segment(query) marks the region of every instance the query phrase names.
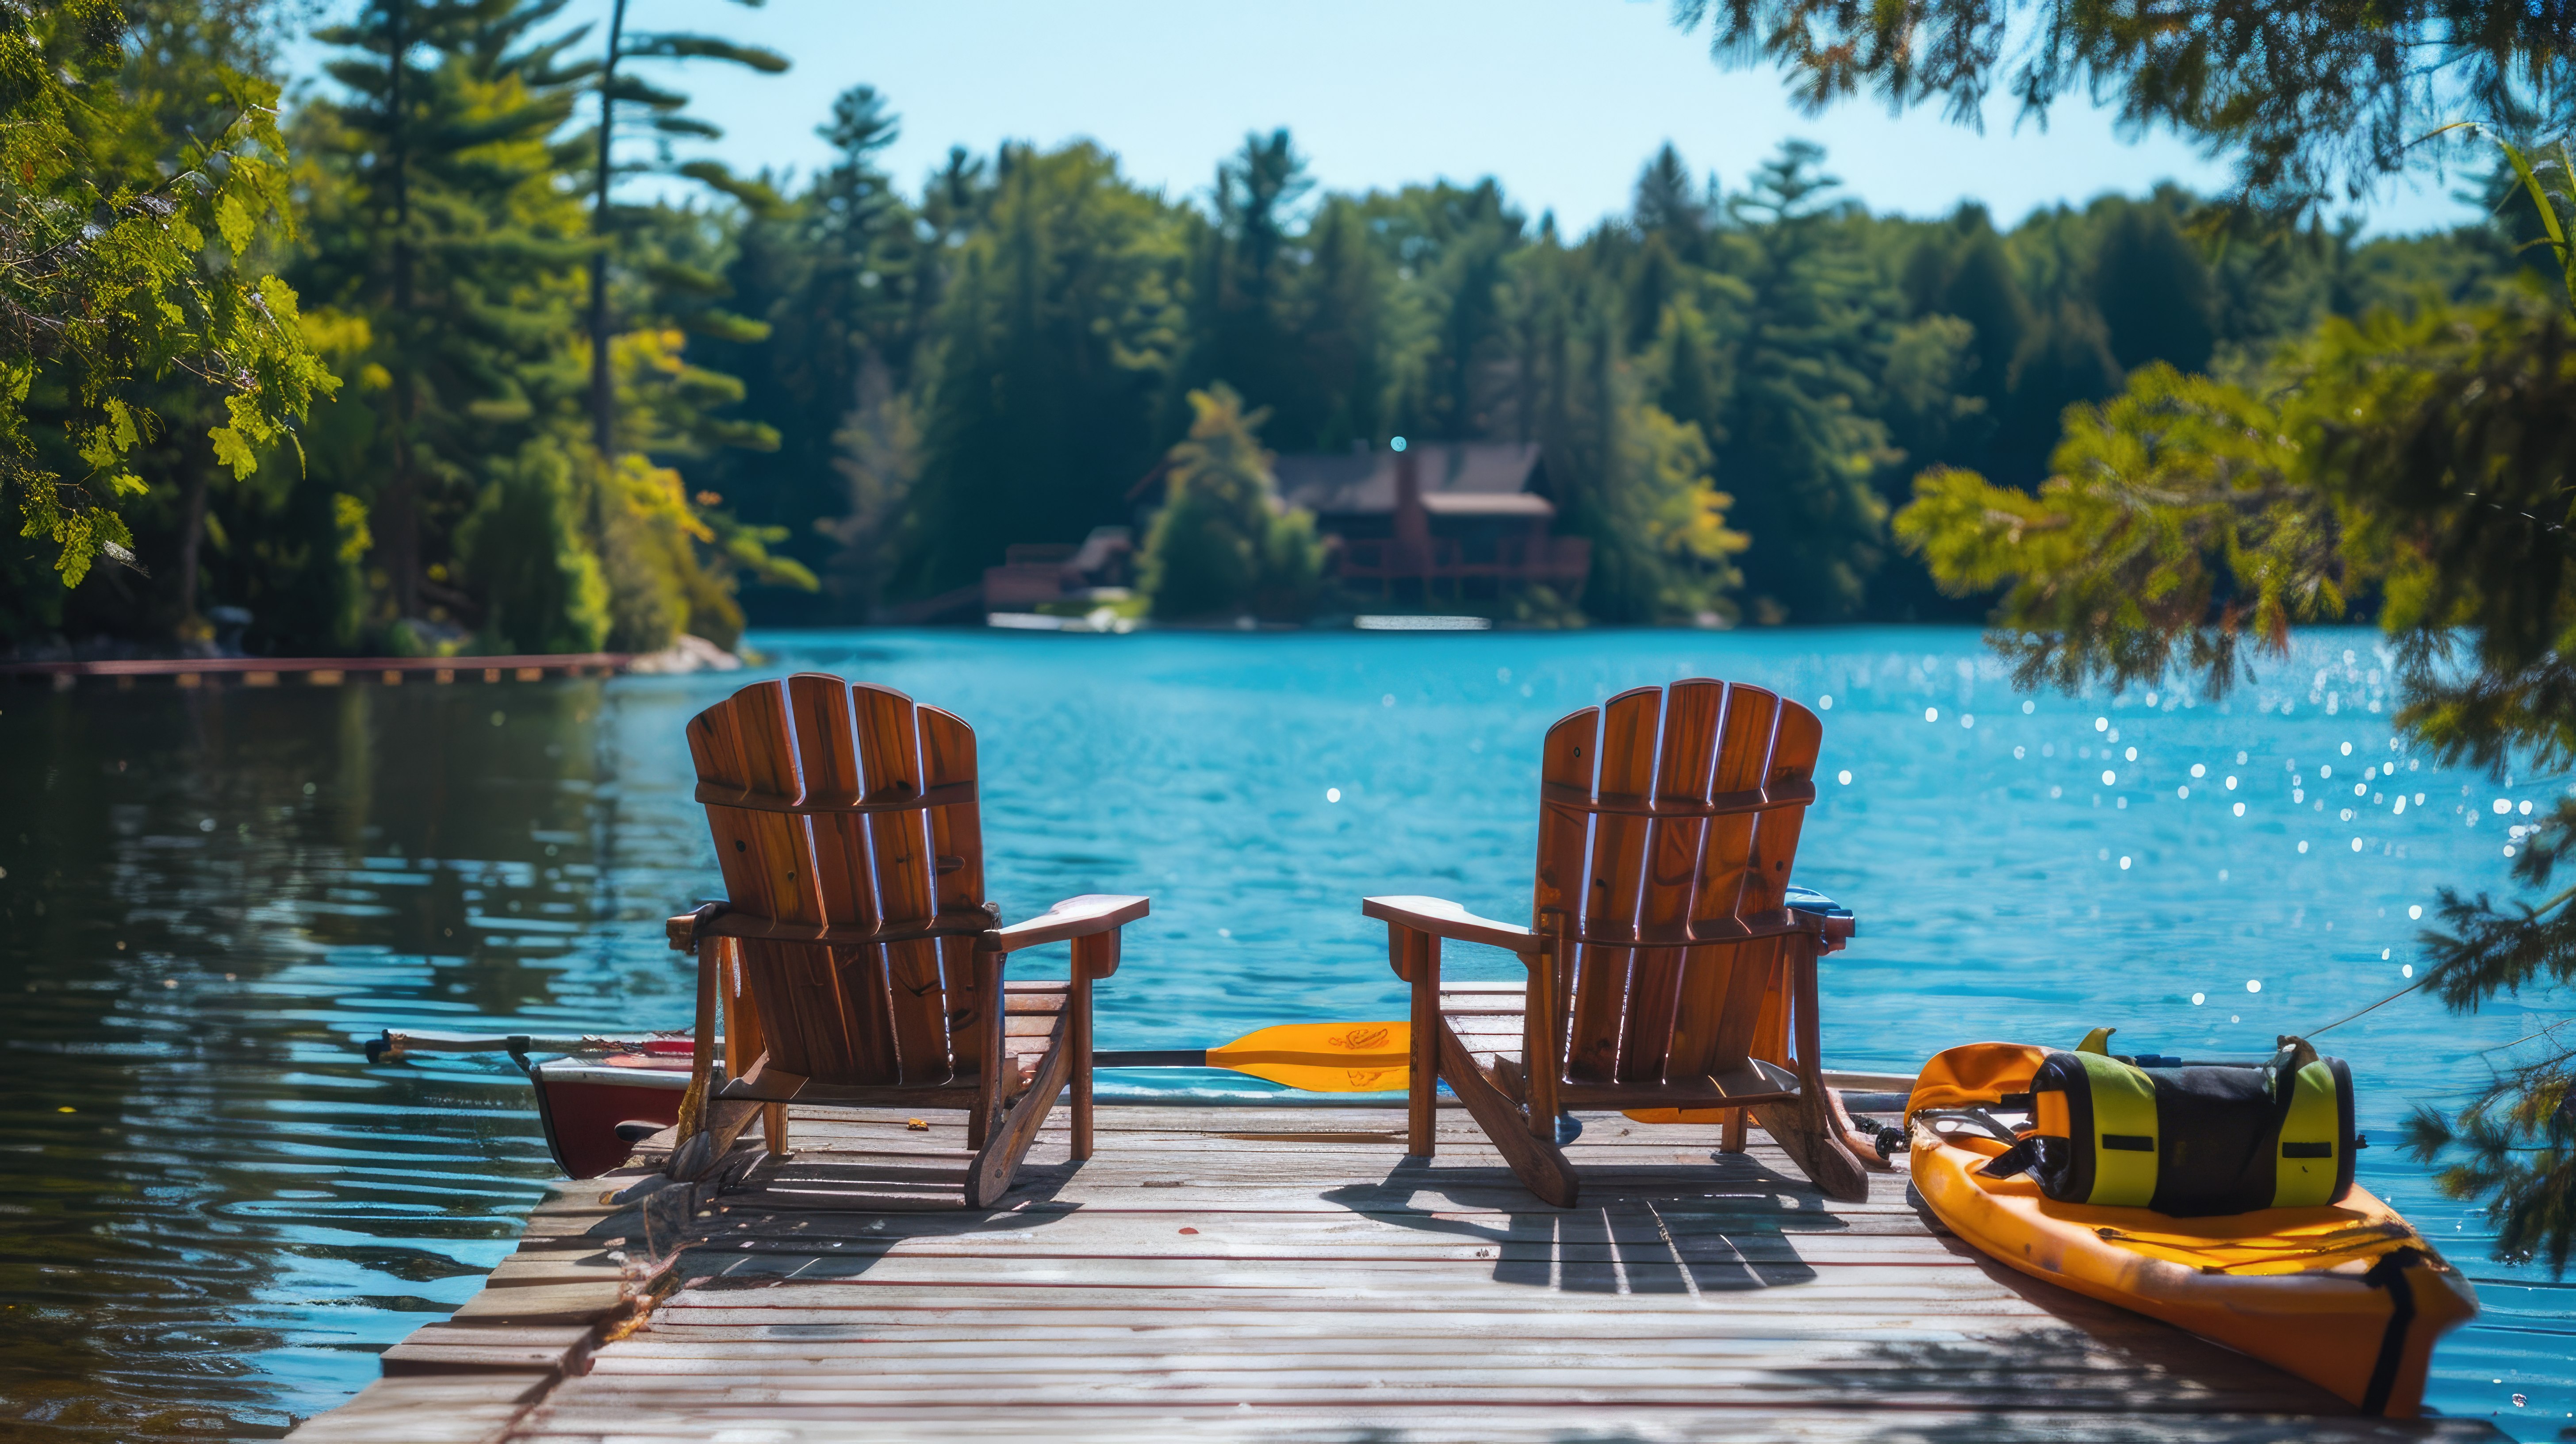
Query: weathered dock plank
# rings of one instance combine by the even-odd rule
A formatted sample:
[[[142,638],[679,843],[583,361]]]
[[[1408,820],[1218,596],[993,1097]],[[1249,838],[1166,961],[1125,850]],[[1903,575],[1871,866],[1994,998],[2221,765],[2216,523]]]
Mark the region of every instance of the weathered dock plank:
[[[742,1154],[726,1185],[669,1185],[641,1169],[563,1188],[536,1212],[521,1250],[464,1309],[386,1354],[388,1380],[292,1436],[309,1444],[433,1437],[395,1429],[410,1388],[448,1388],[437,1440],[535,1444],[1028,1438],[1370,1441],[1996,1440],[2345,1441],[2500,1439],[2484,1420],[2368,1421],[2316,1388],[2152,1321],[2029,1280],[1978,1257],[1909,1204],[1902,1174],[1879,1175],[1868,1201],[1834,1204],[1806,1186],[1761,1139],[1743,1155],[1716,1152],[1716,1129],[1658,1128],[1595,1115],[1570,1151],[1585,1179],[1583,1207],[1555,1210],[1520,1189],[1470,1122],[1443,1114],[1436,1161],[1406,1160],[1394,1110],[1103,1108],[1096,1157],[1073,1166],[1060,1126],[1045,1136],[1003,1208],[964,1210],[953,1178],[963,1137],[945,1119],[919,1130],[899,1115],[794,1114],[787,1158]]]

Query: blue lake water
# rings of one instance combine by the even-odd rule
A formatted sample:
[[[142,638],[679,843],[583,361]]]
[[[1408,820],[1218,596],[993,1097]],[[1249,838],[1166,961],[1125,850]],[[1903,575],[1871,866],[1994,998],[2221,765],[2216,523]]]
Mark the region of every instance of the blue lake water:
[[[1366,892],[1437,892],[1506,919],[1528,912],[1539,736],[1552,719],[1623,689],[1699,674],[1768,685],[1821,710],[1825,750],[1795,877],[1855,909],[1862,932],[1823,972],[1826,1054],[1836,1066],[1906,1071],[1943,1045],[1991,1037],[2068,1044],[2103,1023],[2140,1050],[2255,1054],[2404,987],[2422,909],[2442,885],[2506,892],[2511,829],[2567,782],[2442,769],[2392,746],[2375,635],[2319,632],[2222,706],[2188,694],[2024,695],[1966,628],[1818,632],[1060,637],[971,632],[794,633],[754,637],[776,671],[820,669],[890,684],[963,715],[979,731],[991,893],[1016,918],[1083,890],[1154,896],[1100,1005],[1103,1047],[1204,1045],[1276,1020],[1402,1017],[1403,995],[1356,900]],[[523,1085],[505,1062],[366,1068],[354,1042],[385,1026],[683,1026],[687,965],[662,947],[660,919],[718,887],[680,726],[745,675],[497,685],[0,693],[0,1139],[13,1185],[0,1200],[0,1438],[271,1438],[373,1378],[376,1351],[471,1295],[551,1173]],[[2546,1440],[2576,1416],[2576,1283],[2486,1260],[2485,1224],[2384,1144],[2359,1170],[2477,1278],[2485,1314],[2441,1347],[2428,1403]],[[2355,1067],[2365,1130],[2388,1144],[2409,1104],[2462,1098],[2497,1049],[2561,1014],[2563,998],[2521,999],[2463,1019],[2410,995],[2320,1039]],[[1511,977],[1509,957],[1458,948],[1456,971]]]

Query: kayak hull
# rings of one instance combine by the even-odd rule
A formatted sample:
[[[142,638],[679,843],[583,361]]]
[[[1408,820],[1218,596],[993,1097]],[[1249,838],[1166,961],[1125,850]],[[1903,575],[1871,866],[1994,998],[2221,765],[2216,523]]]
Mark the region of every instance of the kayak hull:
[[[2475,1315],[2477,1302],[2468,1281],[2390,1207],[2357,1184],[2342,1204],[2213,1218],[2171,1218],[2145,1210],[2060,1203],[2047,1198],[2027,1175],[1997,1181],[1974,1173],[2000,1145],[1939,1135],[1918,1122],[1911,1130],[1911,1171],[1916,1190],[1946,1226],[1982,1253],[2027,1275],[2175,1325],[2315,1383],[2365,1412],[2406,1419],[2418,1416],[2433,1344],[2442,1333]]]

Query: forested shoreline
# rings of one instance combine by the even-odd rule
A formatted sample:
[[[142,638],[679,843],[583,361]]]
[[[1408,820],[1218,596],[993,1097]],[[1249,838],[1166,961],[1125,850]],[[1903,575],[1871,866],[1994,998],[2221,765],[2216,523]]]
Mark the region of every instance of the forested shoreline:
[[[1538,442],[1563,531],[1593,544],[1588,587],[1505,615],[1542,624],[1984,619],[1993,596],[1959,584],[1946,596],[1890,524],[1928,469],[1954,468],[2022,493],[2048,478],[2069,407],[2112,400],[2154,367],[2243,378],[2324,322],[2494,302],[2517,291],[2518,215],[2444,234],[2363,240],[2353,225],[2223,216],[2173,187],[2137,187],[2002,223],[1974,205],[1928,221],[1872,213],[1804,142],[1761,156],[1601,157],[1638,170],[1631,212],[1574,235],[1489,180],[1347,194],[1315,189],[1289,131],[1243,137],[1192,195],[1140,186],[1094,143],[956,151],[927,179],[890,176],[879,158],[899,126],[899,86],[851,85],[816,123],[837,157],[818,173],[738,175],[684,154],[711,131],[677,88],[697,63],[783,69],[786,60],[708,35],[630,35],[609,68],[602,36],[563,22],[560,0],[375,0],[331,30],[326,76],[278,76],[275,14],[248,0],[135,0],[120,59],[89,82],[96,123],[72,127],[93,166],[139,187],[179,169],[182,138],[220,127],[226,72],[287,85],[274,164],[288,192],[228,264],[291,287],[295,333],[326,375],[301,422],[230,451],[207,435],[227,401],[184,368],[153,378],[116,514],[131,534],[83,577],[32,514],[0,581],[0,647],[202,644],[218,607],[246,610],[248,646],[267,653],[655,650],[685,631],[731,645],[745,624],[848,625],[973,581],[1013,542],[1076,542],[1093,526],[1137,521],[1139,484],[1199,424],[1250,427],[1272,453],[1384,447],[1391,437]],[[20,464],[73,482],[111,470],[67,416],[75,400],[36,364]],[[604,314],[605,393],[594,389],[593,318]]]

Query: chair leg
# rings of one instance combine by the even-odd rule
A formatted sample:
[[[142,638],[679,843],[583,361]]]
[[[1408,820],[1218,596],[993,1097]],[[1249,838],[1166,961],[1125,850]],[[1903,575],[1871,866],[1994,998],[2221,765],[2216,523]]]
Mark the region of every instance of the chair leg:
[[[1793,964],[1792,978],[1797,1064],[1802,1088],[1798,1100],[1756,1107],[1753,1111],[1767,1132],[1815,1186],[1829,1197],[1844,1202],[1865,1202],[1869,1193],[1867,1170],[1843,1143],[1822,1077],[1817,1005],[1815,957],[1811,945]]]
[[[1746,1109],[1728,1109],[1723,1125],[1721,1152],[1737,1154],[1746,1152],[1749,1116]]]
[[[1555,1143],[1533,1136],[1520,1109],[1485,1077],[1445,1019],[1435,1019],[1440,1061],[1439,1076],[1445,1078],[1479,1126],[1498,1149],[1523,1185],[1545,1202],[1562,1207],[1574,1207],[1580,1194],[1577,1174]]]
[[[711,1162],[715,1152],[703,1142],[710,1120],[718,1011],[718,972],[723,940],[706,936],[697,943],[697,969],[691,1077],[679,1110],[674,1151],[666,1163],[666,1174],[675,1179],[687,1179]]]
[[[1865,1202],[1869,1194],[1868,1173],[1842,1142],[1827,1120],[1820,1081],[1806,1082],[1797,1101],[1758,1106],[1752,1110],[1774,1142],[1789,1156],[1791,1162],[1827,1197],[1844,1202]]]
[[[969,1207],[989,1207],[1006,1194],[1044,1119],[1068,1081],[1071,1049],[1062,1017],[1038,1068],[1032,1086],[1012,1104],[970,1163],[964,1198]]]
[[[754,1101],[736,1099],[712,1101],[705,1110],[705,1129],[681,1139],[665,1168],[666,1175],[678,1181],[693,1181],[712,1173],[753,1119],[761,1115],[765,1106]]]
[[[788,1150],[788,1121],[786,1104],[766,1104],[762,1111],[764,1141],[767,1151],[773,1155],[784,1156]]]
[[[1408,1096],[1408,1155],[1428,1159],[1434,1156],[1436,1146],[1436,1096],[1441,1067],[1438,1037],[1442,1026],[1439,1008],[1439,940],[1432,936],[1390,922],[1390,949],[1399,971],[1411,984],[1410,1061]]]
[[[1117,965],[1120,935],[1112,932],[1074,940],[1070,987],[1067,998],[1071,1115],[1070,1158],[1077,1162],[1089,1160],[1094,1149],[1093,1044],[1093,986],[1095,979],[1111,975]]]
[[[1070,1158],[1076,1162],[1088,1160],[1093,1150],[1093,1109],[1091,1055],[1091,979],[1077,975],[1069,985],[1067,1031],[1068,1070],[1070,1086]]]

